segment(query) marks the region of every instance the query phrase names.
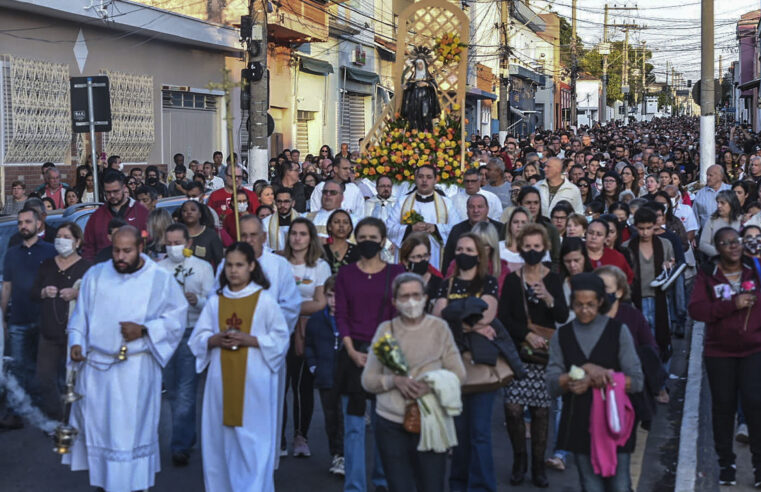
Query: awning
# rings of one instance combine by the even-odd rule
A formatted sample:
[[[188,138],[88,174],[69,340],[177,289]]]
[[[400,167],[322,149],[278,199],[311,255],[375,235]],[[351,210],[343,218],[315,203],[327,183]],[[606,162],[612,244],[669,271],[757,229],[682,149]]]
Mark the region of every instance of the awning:
[[[469,87],[466,92],[466,97],[469,98],[480,100],[486,99],[495,100],[497,99],[497,95],[493,93],[485,91],[481,89],[474,87]]]
[[[517,115],[522,118],[523,118],[526,116],[524,112],[518,109],[513,106],[510,106],[510,108],[511,112]]]
[[[333,67],[329,62],[312,58],[301,56],[300,59],[300,70],[307,73],[326,76],[329,74],[334,72]]]
[[[376,73],[367,71],[345,66],[341,67],[344,69],[346,74],[346,78],[355,82],[366,84],[376,84],[380,82],[380,76]]]
[[[509,72],[510,76],[519,77],[533,82],[542,87],[544,87],[545,83],[545,76],[534,71],[518,65],[510,64],[509,68]]]
[[[751,89],[757,88],[761,82],[761,79],[756,79],[740,84],[739,84],[738,88],[743,91]]]

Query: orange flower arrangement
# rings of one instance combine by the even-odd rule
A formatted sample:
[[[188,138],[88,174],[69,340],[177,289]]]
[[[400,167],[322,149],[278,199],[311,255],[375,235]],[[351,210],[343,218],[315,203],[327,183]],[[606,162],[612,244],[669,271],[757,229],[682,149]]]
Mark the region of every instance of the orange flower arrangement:
[[[460,138],[460,106],[454,105],[451,111],[447,108],[431,132],[420,132],[409,128],[408,122],[397,113],[387,123],[384,136],[380,140],[380,144],[369,147],[366,154],[361,157],[361,167],[358,172],[359,176],[375,180],[379,175],[387,175],[395,182],[414,181],[414,169],[427,164],[437,167],[440,184],[461,184],[464,171],[460,166],[461,143]],[[467,157],[473,156],[469,151]]]

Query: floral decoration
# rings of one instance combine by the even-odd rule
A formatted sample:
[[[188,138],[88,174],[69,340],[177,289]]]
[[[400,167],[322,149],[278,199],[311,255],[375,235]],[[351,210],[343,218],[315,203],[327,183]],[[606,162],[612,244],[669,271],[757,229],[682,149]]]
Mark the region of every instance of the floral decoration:
[[[458,35],[454,33],[445,33],[441,38],[436,39],[434,46],[434,52],[438,61],[446,65],[460,62],[463,49],[466,45],[462,43]]]

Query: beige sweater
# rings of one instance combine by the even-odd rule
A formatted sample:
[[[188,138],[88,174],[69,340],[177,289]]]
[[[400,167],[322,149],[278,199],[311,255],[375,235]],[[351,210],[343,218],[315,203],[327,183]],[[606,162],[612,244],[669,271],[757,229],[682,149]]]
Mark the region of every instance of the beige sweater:
[[[439,369],[446,369],[457,375],[461,383],[465,381],[465,368],[449,327],[442,319],[427,314],[418,326],[407,326],[399,317],[381,324],[378,328],[372,342],[373,344],[387,332],[391,332],[398,342],[410,368],[409,375],[416,379],[428,372]],[[394,373],[380,363],[371,350],[362,374],[362,385],[369,392],[377,395],[376,406],[377,414],[392,422],[403,423],[405,408],[407,403],[394,384]],[[390,329],[393,322],[393,331]]]

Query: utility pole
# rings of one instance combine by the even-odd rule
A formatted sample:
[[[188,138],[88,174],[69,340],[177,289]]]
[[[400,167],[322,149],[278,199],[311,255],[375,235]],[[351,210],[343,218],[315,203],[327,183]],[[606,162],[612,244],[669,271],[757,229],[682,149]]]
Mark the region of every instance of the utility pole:
[[[645,65],[646,57],[646,41],[642,41],[642,52],[641,73],[642,95],[642,108],[641,112],[644,121],[644,116],[646,113],[646,100],[647,96],[646,83],[646,63]]]
[[[602,87],[602,111],[600,115],[600,121],[602,125],[607,122],[607,96],[608,74],[608,56],[610,52],[610,47],[608,44],[608,35],[609,7],[606,2],[604,13],[603,36],[602,42],[603,44],[603,64]]]
[[[700,101],[701,107],[700,130],[700,181],[702,185],[706,183],[707,168],[715,162],[714,78],[714,0],[701,0],[701,82]]]
[[[622,92],[624,96],[624,118],[623,125],[628,127],[628,101],[629,97],[628,68],[628,52],[629,28],[624,29],[625,35],[625,39],[623,47],[622,77]]]
[[[510,83],[509,66],[510,48],[509,44],[510,0],[501,1],[501,30],[500,28],[501,42],[500,71],[499,114],[499,132],[500,144],[504,143],[509,129],[510,117]]]
[[[247,127],[249,136],[248,165],[249,178],[251,182],[261,179],[269,179],[268,160],[268,144],[269,72],[267,66],[268,42],[268,29],[266,0],[257,4],[256,0],[249,0],[249,15],[252,20],[252,33],[248,43],[247,56],[248,60],[247,68],[249,76],[248,83],[250,97],[248,106],[249,116]]]
[[[637,10],[637,7],[620,7],[616,6],[610,7],[606,2],[604,16],[602,49],[600,51],[603,56],[603,73],[602,80],[603,86],[602,90],[603,110],[600,120],[602,124],[607,121],[607,86],[609,81],[608,70],[608,57],[610,50],[608,31],[608,27],[618,28],[616,27],[637,29],[638,26],[631,24],[625,24],[621,25],[609,23],[609,11],[628,11]]]
[[[570,117],[572,126],[577,127],[577,81],[578,71],[577,48],[577,0],[572,0],[572,23],[571,54],[572,58],[571,65],[571,90],[572,94],[571,105],[571,113]]]

